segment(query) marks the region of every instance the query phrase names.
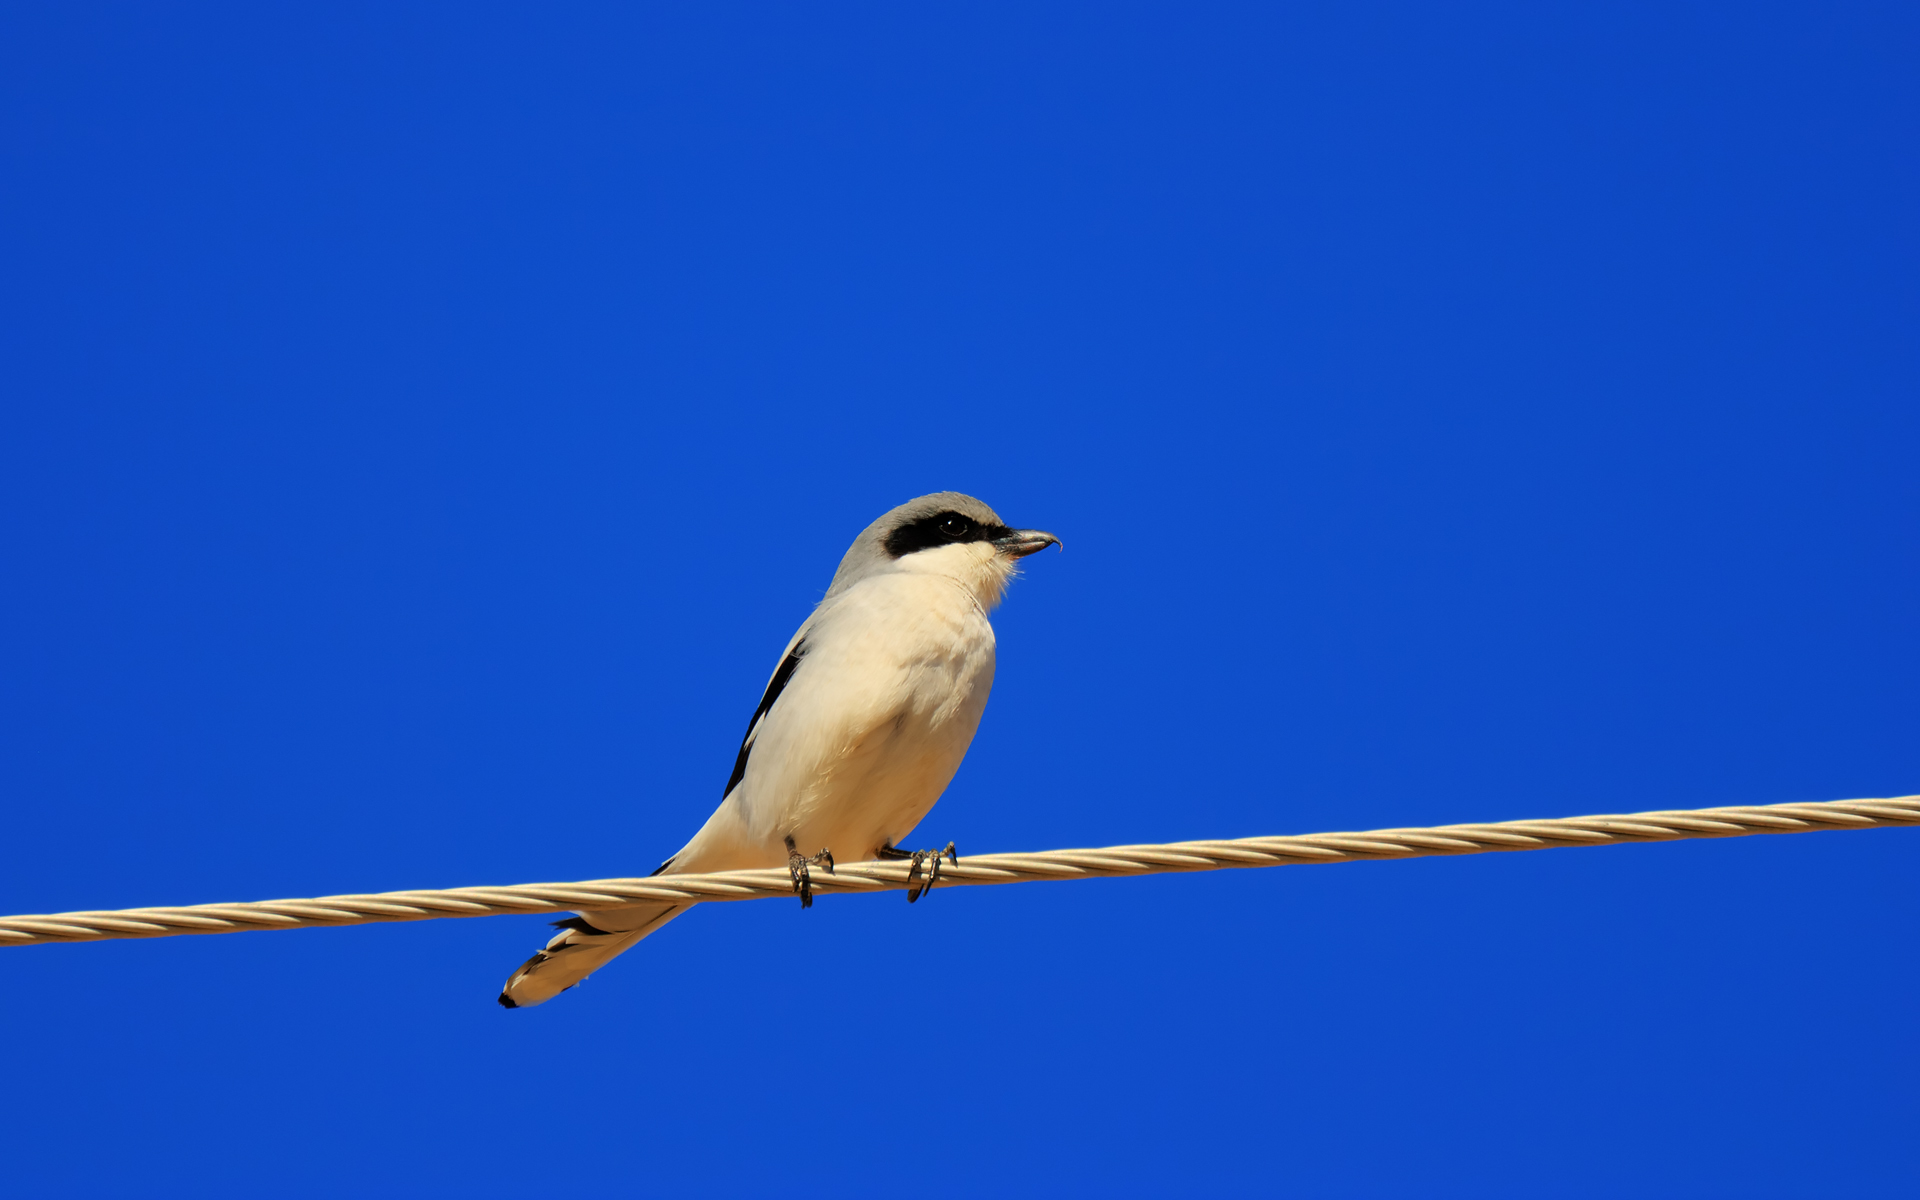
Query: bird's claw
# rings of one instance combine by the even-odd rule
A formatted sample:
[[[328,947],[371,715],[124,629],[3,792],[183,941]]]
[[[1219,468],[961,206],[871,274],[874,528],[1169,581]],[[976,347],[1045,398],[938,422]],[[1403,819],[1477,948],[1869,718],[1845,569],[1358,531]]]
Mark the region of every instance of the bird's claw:
[[[810,858],[800,854],[793,838],[789,835],[784,839],[788,852],[788,866],[794,890],[800,897],[803,909],[811,908],[813,902],[810,866],[824,864],[829,873],[834,873],[835,863],[829,849],[825,848]]]
[[[909,854],[889,846],[883,848],[883,855],[898,858],[909,858],[911,863],[907,878],[909,903],[913,903],[931,889],[940,876],[943,859],[957,866],[958,859],[955,843],[950,841],[944,849],[914,851]]]

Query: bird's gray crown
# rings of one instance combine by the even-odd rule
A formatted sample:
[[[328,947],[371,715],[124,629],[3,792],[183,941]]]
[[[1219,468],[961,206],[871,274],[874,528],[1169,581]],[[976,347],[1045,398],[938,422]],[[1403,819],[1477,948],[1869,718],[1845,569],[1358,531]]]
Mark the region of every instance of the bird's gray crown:
[[[917,551],[960,542],[993,540],[1010,532],[995,512],[982,501],[962,493],[947,491],[919,497],[897,506],[873,522],[856,538],[842,560],[829,589],[829,597],[890,562]]]

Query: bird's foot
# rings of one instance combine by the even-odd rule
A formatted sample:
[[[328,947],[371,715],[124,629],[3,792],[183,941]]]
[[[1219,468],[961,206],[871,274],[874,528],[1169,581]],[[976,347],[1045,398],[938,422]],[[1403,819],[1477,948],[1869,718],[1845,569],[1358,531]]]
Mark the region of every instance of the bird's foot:
[[[955,844],[951,841],[942,849],[913,851],[909,852],[890,845],[882,846],[878,852],[880,858],[912,860],[908,876],[908,901],[913,903],[930,890],[939,877],[943,859],[957,866],[958,860]]]
[[[788,867],[793,883],[793,889],[800,897],[803,909],[810,908],[813,902],[810,866],[824,864],[830,874],[834,872],[834,858],[826,847],[810,858],[801,855],[793,838],[789,835],[784,839],[788,852]]]

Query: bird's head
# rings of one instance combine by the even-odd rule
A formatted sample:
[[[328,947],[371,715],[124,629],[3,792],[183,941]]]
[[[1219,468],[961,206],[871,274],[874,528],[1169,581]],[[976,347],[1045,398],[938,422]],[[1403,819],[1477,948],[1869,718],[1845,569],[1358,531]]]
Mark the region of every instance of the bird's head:
[[[998,602],[1020,559],[1061,541],[1052,534],[1039,530],[1010,528],[983,501],[957,492],[940,492],[914,499],[888,512],[864,530],[843,559],[828,595],[881,570],[946,575],[965,585],[989,608]]]

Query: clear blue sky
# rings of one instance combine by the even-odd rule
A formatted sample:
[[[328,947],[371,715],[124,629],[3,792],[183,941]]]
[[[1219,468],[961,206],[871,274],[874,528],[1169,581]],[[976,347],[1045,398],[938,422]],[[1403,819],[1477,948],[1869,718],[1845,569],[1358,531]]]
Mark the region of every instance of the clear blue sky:
[[[921,833],[969,852],[1896,794],[1920,791],[1920,348],[1920,29],[1911,6],[444,6],[11,6],[0,37],[0,912],[32,912],[644,873],[711,811],[762,683],[855,531],[908,496],[955,487],[1068,542],[1032,564],[1000,613],[1001,673],[973,754]],[[0,951],[9,1190],[23,1196],[1076,1195],[1870,1197],[1920,1194],[1920,1030],[1914,1022],[1920,831],[1887,831],[963,891],[701,909],[548,1007],[505,1013],[493,995],[546,929],[524,917]]]

